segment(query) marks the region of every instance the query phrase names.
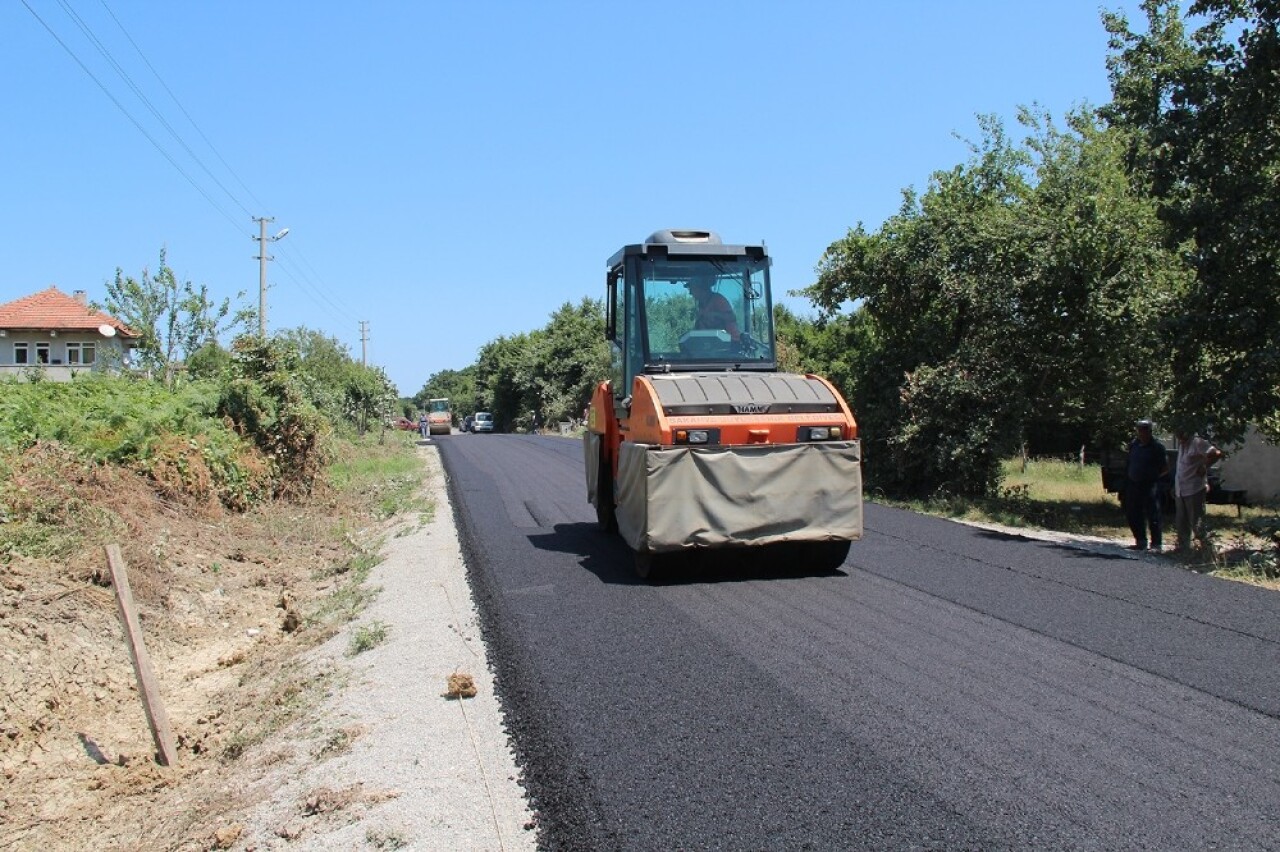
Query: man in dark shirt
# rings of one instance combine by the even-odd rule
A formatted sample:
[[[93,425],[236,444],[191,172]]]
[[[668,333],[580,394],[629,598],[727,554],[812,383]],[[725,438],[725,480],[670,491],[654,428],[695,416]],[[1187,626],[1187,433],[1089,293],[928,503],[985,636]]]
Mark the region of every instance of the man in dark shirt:
[[[1148,548],[1148,528],[1150,532],[1150,550],[1157,552],[1162,551],[1162,530],[1158,491],[1158,481],[1168,473],[1168,461],[1165,446],[1153,437],[1153,423],[1149,420],[1139,420],[1136,425],[1136,437],[1129,446],[1125,506],[1128,522],[1135,541],[1131,549],[1144,550]]]

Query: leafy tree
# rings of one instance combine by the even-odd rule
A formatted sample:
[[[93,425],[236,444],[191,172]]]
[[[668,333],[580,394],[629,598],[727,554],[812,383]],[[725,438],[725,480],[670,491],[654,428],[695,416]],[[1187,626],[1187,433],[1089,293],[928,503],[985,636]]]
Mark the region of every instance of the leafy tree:
[[[309,401],[333,423],[354,423],[347,406],[348,387],[356,365],[347,347],[335,338],[320,331],[300,326],[292,329],[282,329],[274,333],[273,338],[288,346],[298,359],[298,380],[302,391]]]
[[[232,312],[230,298],[216,304],[210,298],[207,285],[196,287],[189,281],[179,283],[174,271],[168,266],[166,249],[161,249],[159,267],[154,277],[144,268],[140,279],[126,277],[118,267],[114,279],[106,285],[105,310],[120,319],[141,335],[137,349],[140,367],[150,374],[161,376],[167,385],[172,385],[178,367],[201,347],[223,335],[247,326],[257,315],[251,308],[242,308]]]
[[[449,398],[455,414],[473,413],[477,409],[476,398],[476,366],[472,364],[460,370],[446,369],[432,374],[424,384],[421,390],[412,397],[411,403],[415,411],[426,411],[429,398]]]
[[[187,375],[193,379],[218,379],[226,375],[230,369],[232,361],[232,357],[229,351],[221,346],[217,341],[213,340],[193,352],[186,360]]]
[[[397,391],[381,368],[367,366],[353,359],[347,346],[333,337],[305,327],[277,331],[273,338],[297,355],[298,363],[297,379],[304,396],[336,427],[354,428],[357,433],[363,435],[373,423],[383,423],[396,411]]]
[[[603,306],[597,300],[585,299],[577,305],[566,303],[553,313],[545,327],[531,332],[497,338],[481,348],[474,373],[476,408],[493,412],[498,429],[531,430],[555,421],[577,418],[588,404],[595,385],[608,376],[610,365],[608,348],[604,338]]]
[[[385,425],[396,409],[398,394],[394,385],[381,367],[369,367],[351,362],[344,388],[344,413],[349,422],[354,423],[359,434],[364,434],[372,421]]]
[[[539,331],[499,337],[481,348],[476,364],[476,385],[475,396],[477,408],[493,413],[496,428],[505,431],[516,428],[527,429],[532,427],[538,402],[533,382],[533,353]]]
[[[538,421],[540,425],[581,418],[583,410],[589,403],[595,386],[610,374],[610,354],[605,338],[605,321],[602,303],[585,297],[578,305],[566,303],[553,313],[548,323],[534,342],[536,346],[531,354],[533,391],[536,395]]]
[[[1076,424],[1099,438],[1119,433],[1135,411],[1148,411],[1166,382],[1155,321],[1166,308],[1181,267],[1176,258],[1160,249],[1161,228],[1151,202],[1131,185],[1124,168],[1125,145],[1116,132],[1102,130],[1086,111],[1073,112],[1064,131],[1043,116],[1027,109],[1020,118],[1030,137],[1016,145],[993,118],[981,119],[983,136],[967,163],[934,175],[923,197],[907,191],[901,209],[874,234],[859,226],[828,249],[819,266],[819,281],[805,291],[828,317],[853,304],[847,327],[850,369],[844,374],[866,437],[870,437],[869,472],[881,487],[910,492],[986,493],[997,485],[1000,459],[1015,448],[1036,418]]]
[[[856,310],[847,314],[829,314],[803,318],[784,306],[778,304],[774,309],[775,334],[779,369],[788,372],[811,373],[820,375],[829,380],[849,399],[859,385],[857,372],[855,368],[859,354],[871,350],[870,341],[864,340],[867,325],[865,313]]]
[[[1170,226],[1166,244],[1179,248],[1196,275],[1177,299],[1178,309],[1164,329],[1172,354],[1173,387],[1162,408],[1172,421],[1190,428],[1210,429],[1221,439],[1239,438],[1250,422],[1258,422],[1269,435],[1280,438],[1280,292],[1276,263],[1280,253],[1280,209],[1277,186],[1280,165],[1280,0],[1197,0],[1189,10],[1202,24],[1188,36],[1176,2],[1145,0],[1146,33],[1135,33],[1121,14],[1103,16],[1111,38],[1110,70],[1114,100],[1104,113],[1113,125],[1132,133],[1131,163],[1159,199],[1161,216]]]

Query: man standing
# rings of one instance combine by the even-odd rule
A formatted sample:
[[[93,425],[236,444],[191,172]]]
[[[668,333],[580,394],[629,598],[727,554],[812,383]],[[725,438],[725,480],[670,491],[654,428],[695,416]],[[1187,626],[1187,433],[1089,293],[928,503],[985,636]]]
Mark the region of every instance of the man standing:
[[[1148,547],[1148,528],[1150,532],[1150,549],[1155,552],[1162,551],[1162,531],[1158,489],[1158,480],[1169,472],[1165,446],[1152,436],[1153,422],[1144,418],[1136,423],[1136,437],[1129,446],[1125,506],[1128,522],[1136,543],[1129,549],[1145,551]]]
[[[1193,532],[1197,541],[1203,541],[1204,537],[1202,527],[1205,511],[1206,496],[1209,488],[1207,475],[1208,468],[1224,456],[1223,452],[1201,437],[1182,430],[1175,432],[1178,454],[1176,467],[1175,490],[1177,545],[1179,551],[1188,551]]]

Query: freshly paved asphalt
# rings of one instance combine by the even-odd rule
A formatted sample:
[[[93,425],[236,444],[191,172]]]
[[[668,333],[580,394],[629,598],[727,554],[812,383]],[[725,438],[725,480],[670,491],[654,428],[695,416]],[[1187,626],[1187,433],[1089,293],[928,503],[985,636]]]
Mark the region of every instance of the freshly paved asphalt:
[[[1123,556],[1103,556],[868,505],[865,534],[839,572],[811,575],[726,560],[691,567],[689,576],[653,585],[634,580],[629,553],[619,539],[598,532],[584,492],[580,443],[564,439],[501,435],[455,435],[439,440],[500,693],[546,848],[563,850],[1009,848],[1280,848],[1280,595]]]

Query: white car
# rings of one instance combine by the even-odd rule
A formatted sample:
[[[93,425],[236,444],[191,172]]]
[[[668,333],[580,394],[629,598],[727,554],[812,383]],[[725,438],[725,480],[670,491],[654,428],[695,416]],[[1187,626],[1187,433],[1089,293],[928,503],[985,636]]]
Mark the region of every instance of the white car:
[[[495,426],[493,416],[490,412],[476,412],[473,419],[471,429],[475,433],[487,432],[492,433]]]

